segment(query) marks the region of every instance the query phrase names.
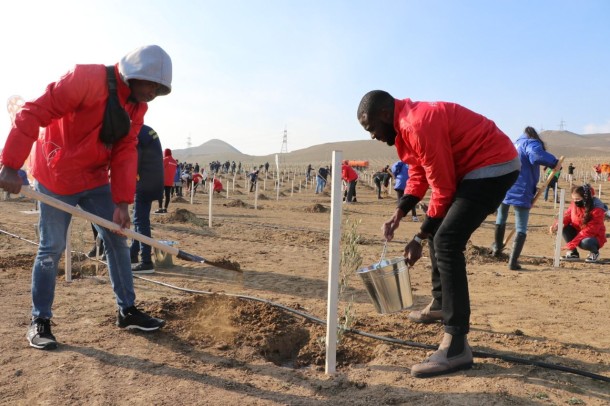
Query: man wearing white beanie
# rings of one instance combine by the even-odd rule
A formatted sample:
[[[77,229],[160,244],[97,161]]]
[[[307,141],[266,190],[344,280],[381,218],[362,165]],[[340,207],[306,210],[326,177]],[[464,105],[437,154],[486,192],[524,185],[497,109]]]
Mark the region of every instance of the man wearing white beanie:
[[[113,66],[95,65],[77,65],[55,82],[49,84],[42,96],[26,103],[16,116],[0,158],[0,188],[10,193],[19,193],[22,184],[17,172],[32,151],[30,172],[35,179],[35,188],[40,192],[113,222],[124,228],[130,228],[129,204],[133,203],[137,172],[137,136],[142,126],[149,102],[157,97],[171,93],[172,63],[168,54],[156,44],[134,49]],[[58,346],[50,325],[58,264],[66,245],[66,232],[72,215],[41,202],[39,223],[40,243],[32,273],[32,321],[27,334],[30,346],[40,349],[54,349]],[[124,236],[96,226],[104,242],[110,278],[118,306],[117,327],[150,331],[157,330],[165,324],[164,320],[151,317],[135,307],[135,297],[128,245]],[[108,90],[113,79],[115,92]]]

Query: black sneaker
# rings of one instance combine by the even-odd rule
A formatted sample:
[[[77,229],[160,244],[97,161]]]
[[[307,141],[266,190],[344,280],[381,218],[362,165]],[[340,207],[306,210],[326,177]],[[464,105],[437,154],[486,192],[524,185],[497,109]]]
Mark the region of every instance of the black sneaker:
[[[150,274],[154,273],[154,264],[151,262],[141,262],[131,268],[133,274]]]
[[[27,336],[30,346],[39,349],[48,350],[57,349],[57,342],[51,331],[50,319],[35,318],[28,329]]]
[[[137,254],[134,256],[130,256],[130,260],[131,264],[135,264],[139,263],[139,259]]]
[[[138,329],[144,331],[153,331],[157,330],[165,325],[165,321],[164,320],[152,317],[140,311],[134,306],[127,309],[118,311],[116,325],[121,328],[132,329]]]

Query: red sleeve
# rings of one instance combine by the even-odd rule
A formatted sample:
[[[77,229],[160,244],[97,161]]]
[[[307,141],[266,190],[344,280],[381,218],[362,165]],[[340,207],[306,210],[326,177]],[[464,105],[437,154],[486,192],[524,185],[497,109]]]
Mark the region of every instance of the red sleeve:
[[[419,158],[419,168],[416,166],[408,171],[410,176],[408,184],[413,183],[409,190],[416,192],[415,196],[424,196],[429,184],[432,190],[428,212],[428,216],[435,218],[441,218],[445,216],[450,206],[456,190],[456,179],[455,166],[447,124],[447,120],[435,119],[432,114],[428,114],[417,125],[410,136],[411,142]],[[410,177],[415,176],[415,181]]]

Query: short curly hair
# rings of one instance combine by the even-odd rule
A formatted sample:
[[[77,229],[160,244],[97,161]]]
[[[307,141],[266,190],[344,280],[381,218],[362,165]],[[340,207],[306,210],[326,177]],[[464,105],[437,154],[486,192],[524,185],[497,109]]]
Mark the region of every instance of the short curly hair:
[[[357,112],[357,118],[360,119],[364,114],[371,115],[375,115],[384,108],[391,108],[394,102],[394,98],[388,92],[381,90],[374,90],[365,94],[362,98],[359,105]]]

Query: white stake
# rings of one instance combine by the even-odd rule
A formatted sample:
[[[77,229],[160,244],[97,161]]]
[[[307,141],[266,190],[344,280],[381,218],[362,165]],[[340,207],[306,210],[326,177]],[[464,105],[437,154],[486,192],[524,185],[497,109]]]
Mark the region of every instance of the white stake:
[[[65,257],[65,278],[66,282],[71,282],[72,280],[71,270],[72,266],[71,255],[71,238],[72,222],[71,220],[68,226],[66,237],[67,236],[66,240]]]
[[[291,197],[293,196],[294,192],[294,179],[292,179],[291,195]]]
[[[565,204],[565,189],[561,189],[560,196],[560,202],[558,215],[557,220],[558,218],[558,224],[555,249],[554,258],[554,267],[559,267],[561,251],[562,242],[563,220],[563,216]]]
[[[342,207],[341,172],[336,170],[332,172],[331,183],[331,216],[330,225],[329,248],[328,297],[327,308],[326,354],[325,374],[334,374],[336,371],[336,361],[337,329],[339,278],[341,229]],[[333,151],[332,156],[333,168],[339,167],[342,159],[342,151]]]
[[[255,194],[254,207],[256,211],[257,209],[257,203],[258,195],[258,191],[259,185],[258,187],[258,183],[257,181],[255,188]]]
[[[213,178],[212,178],[209,185],[209,227],[212,228],[212,215],[213,195]]]
[[[190,202],[191,206],[193,204],[194,192],[194,181],[190,181]]]

